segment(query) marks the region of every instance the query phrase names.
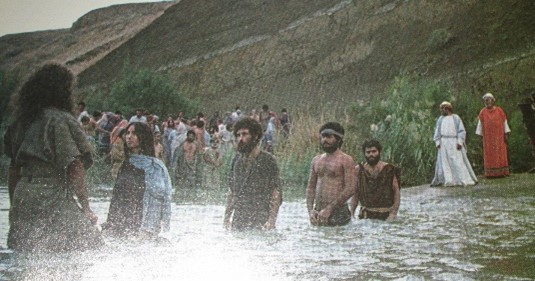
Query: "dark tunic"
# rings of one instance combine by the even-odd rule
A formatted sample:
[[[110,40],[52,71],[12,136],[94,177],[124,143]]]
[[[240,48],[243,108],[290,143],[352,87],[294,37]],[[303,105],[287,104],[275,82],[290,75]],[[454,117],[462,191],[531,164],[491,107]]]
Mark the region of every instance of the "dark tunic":
[[[26,129],[16,123],[11,126],[5,137],[5,154],[12,159],[12,165],[20,167],[22,176],[16,186],[10,211],[10,228],[8,236],[8,246],[13,249],[24,251],[63,251],[93,248],[102,244],[100,233],[83,213],[74,197],[74,192],[71,187],[67,185],[67,167],[76,159],[81,159],[87,169],[92,164],[91,151],[91,146],[76,119],[69,113],[55,109],[47,109]]]
[[[236,155],[232,163],[232,167],[230,177],[230,186],[233,196],[234,210],[232,218],[232,229],[236,230],[255,229],[260,229],[268,220],[271,208],[271,202],[273,191],[278,190],[282,197],[282,193],[278,166],[275,159],[271,154],[261,151],[259,155],[249,164],[243,159],[241,154]]]
[[[327,226],[342,226],[348,224],[351,220],[351,214],[347,204],[345,204],[341,207],[333,210],[326,223],[322,224],[318,224],[318,225]],[[314,209],[319,212],[326,206],[323,206],[315,205]]]
[[[108,231],[115,236],[122,236],[136,234],[139,230],[141,223],[143,212],[143,198],[145,190],[145,173],[143,169],[136,168],[128,161],[124,161],[118,173],[117,179],[113,189],[112,199],[111,200],[106,224],[104,226],[104,230]]]
[[[374,177],[366,170],[362,164],[358,164],[359,166],[358,178],[359,196],[358,200],[364,210],[367,208],[389,208],[393,206],[394,202],[394,192],[392,189],[392,183],[395,175],[399,179],[399,169],[395,166],[391,164],[386,164],[378,175]],[[390,212],[382,212],[380,213],[367,211],[366,218],[386,219]],[[363,218],[363,214],[359,214],[359,218]]]

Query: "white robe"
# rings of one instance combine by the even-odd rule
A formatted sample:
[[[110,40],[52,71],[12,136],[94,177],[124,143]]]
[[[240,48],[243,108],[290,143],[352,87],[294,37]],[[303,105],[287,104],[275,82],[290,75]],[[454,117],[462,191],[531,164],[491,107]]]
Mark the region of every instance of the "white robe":
[[[462,186],[473,185],[477,183],[477,178],[467,157],[465,144],[466,132],[461,119],[456,114],[448,116],[442,116],[438,119],[433,139],[437,147],[440,146],[437,155],[437,160],[435,168],[435,175],[431,185],[434,186],[438,185],[449,186]],[[462,145],[461,151],[457,149],[457,144]]]

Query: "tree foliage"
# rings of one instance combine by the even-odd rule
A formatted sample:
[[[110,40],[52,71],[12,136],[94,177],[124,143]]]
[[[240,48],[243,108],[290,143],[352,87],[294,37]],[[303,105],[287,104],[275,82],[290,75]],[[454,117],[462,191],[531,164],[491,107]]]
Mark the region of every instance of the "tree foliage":
[[[88,98],[88,103],[93,107],[113,111],[120,111],[124,113],[131,113],[138,108],[142,108],[151,113],[165,116],[183,111],[188,115],[192,115],[199,110],[199,102],[196,100],[192,100],[179,93],[168,77],[159,73],[144,69],[138,70],[124,71],[120,79],[112,85],[108,95],[102,91],[95,93]]]

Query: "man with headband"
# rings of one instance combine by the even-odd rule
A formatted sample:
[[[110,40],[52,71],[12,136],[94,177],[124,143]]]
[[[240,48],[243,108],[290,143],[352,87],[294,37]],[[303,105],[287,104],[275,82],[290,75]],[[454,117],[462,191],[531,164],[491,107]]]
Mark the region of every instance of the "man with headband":
[[[344,225],[350,222],[351,216],[347,205],[347,201],[355,191],[355,164],[351,156],[345,153],[340,149],[343,142],[344,133],[344,129],[339,123],[333,122],[329,122],[320,127],[320,144],[321,148],[325,153],[315,156],[311,163],[310,174],[307,187],[307,205],[310,221],[313,225],[328,226],[337,226]]]
[[[359,219],[377,219],[391,221],[396,218],[400,204],[400,171],[398,167],[380,160],[380,156],[382,148],[381,144],[376,140],[366,140],[361,147],[366,159],[366,163],[359,163],[356,169],[357,178],[356,191],[351,200],[350,207],[351,212],[354,216],[357,207],[360,201],[361,207],[358,215]]]

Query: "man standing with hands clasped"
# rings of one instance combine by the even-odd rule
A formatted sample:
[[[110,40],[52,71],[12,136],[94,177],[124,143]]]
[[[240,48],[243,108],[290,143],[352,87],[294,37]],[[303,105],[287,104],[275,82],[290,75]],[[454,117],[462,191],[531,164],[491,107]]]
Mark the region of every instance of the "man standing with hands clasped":
[[[312,159],[306,195],[307,207],[311,224],[322,226],[336,226],[345,225],[350,222],[351,216],[347,205],[347,201],[355,191],[355,164],[351,156],[345,153],[340,149],[343,142],[344,133],[344,129],[339,123],[333,122],[329,122],[320,127],[320,142],[321,148],[325,153],[316,156]]]
[[[466,135],[465,128],[461,119],[457,114],[453,114],[452,104],[444,100],[440,106],[441,115],[437,121],[434,134],[433,139],[437,148],[437,159],[435,169],[435,175],[430,186],[460,186],[475,185],[477,182],[477,178],[466,155],[465,141]]]
[[[509,176],[510,172],[509,170],[507,150],[508,138],[511,131],[508,125],[505,112],[499,107],[495,105],[495,97],[490,93],[488,93],[483,96],[485,107],[480,111],[478,123],[476,130],[476,134],[482,136],[483,146],[484,171],[486,178],[491,178]]]

